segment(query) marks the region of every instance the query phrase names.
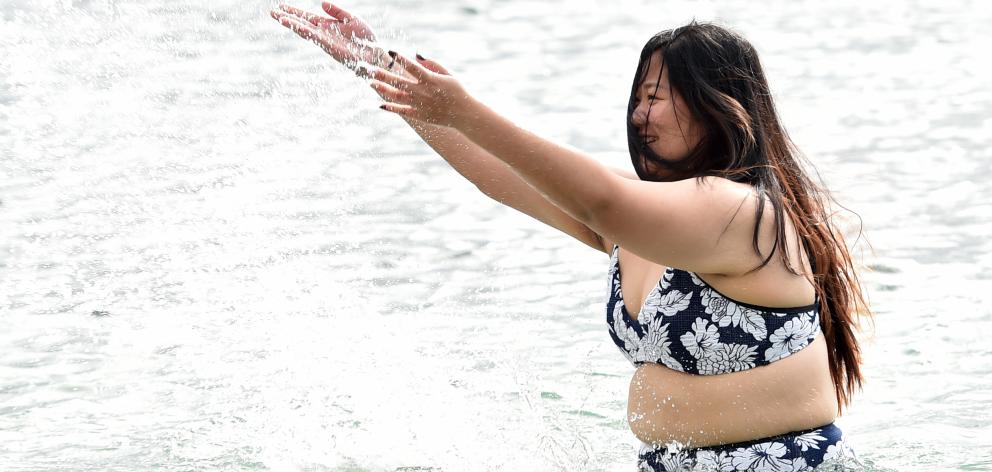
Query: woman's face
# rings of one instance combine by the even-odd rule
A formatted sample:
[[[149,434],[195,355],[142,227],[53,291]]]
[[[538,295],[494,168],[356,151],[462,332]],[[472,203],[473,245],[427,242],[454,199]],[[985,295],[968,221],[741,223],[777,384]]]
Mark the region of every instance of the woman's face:
[[[702,128],[691,114],[681,96],[669,87],[667,67],[663,71],[661,51],[656,51],[651,57],[645,77],[636,92],[636,105],[631,119],[639,134],[645,141],[650,149],[668,161],[677,161],[686,157],[699,143],[702,137]],[[655,174],[665,172],[660,166],[652,165],[651,161],[645,161],[645,170]]]

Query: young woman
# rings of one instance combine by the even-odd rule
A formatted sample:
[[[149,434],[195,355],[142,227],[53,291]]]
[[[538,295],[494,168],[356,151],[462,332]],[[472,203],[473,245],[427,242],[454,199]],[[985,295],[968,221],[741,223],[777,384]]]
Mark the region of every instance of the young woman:
[[[521,129],[471,96],[441,64],[418,56],[416,60],[379,49],[369,25],[342,9],[324,2],[325,16],[282,5],[272,16],[364,78],[385,101],[382,108],[403,118],[430,146],[487,195],[556,228],[610,256],[610,290],[606,316],[610,336],[636,368],[630,386],[628,419],[633,433],[643,442],[638,463],[643,471],[668,471],[699,466],[721,470],[812,470],[834,455],[851,454],[833,422],[861,384],[860,351],[855,335],[855,314],[868,312],[844,239],[832,224],[826,208],[828,194],[809,178],[778,119],[756,51],[744,38],[717,25],[693,23],[655,35],[644,45],[635,73],[628,108],[628,146],[636,174],[610,169],[589,157]]]

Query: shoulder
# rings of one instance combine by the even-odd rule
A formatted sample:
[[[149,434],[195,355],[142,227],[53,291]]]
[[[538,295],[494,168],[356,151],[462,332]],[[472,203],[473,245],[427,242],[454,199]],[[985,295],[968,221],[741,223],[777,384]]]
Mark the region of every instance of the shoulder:
[[[742,261],[751,250],[759,192],[750,185],[719,177],[709,176],[668,182],[637,181],[625,180],[611,189],[612,201],[598,211],[596,219],[590,222],[590,227],[603,236],[602,247],[608,254],[614,242],[644,259],[670,267],[677,267],[699,273],[722,273],[733,272],[743,266]]]
[[[696,191],[709,194],[716,197],[735,198],[739,199],[758,195],[755,189],[752,185],[746,183],[738,182],[723,177],[715,176],[704,176],[687,179],[680,182],[687,186],[691,183],[697,187]]]
[[[737,202],[753,199],[757,194],[756,189],[750,184],[738,182],[722,177],[714,176],[702,176],[675,181],[653,182],[640,180],[625,184],[626,190],[639,193],[641,197],[656,196],[648,200],[663,200],[676,203],[681,206],[719,204],[731,201]]]
[[[679,209],[673,210],[673,216],[681,228],[670,226],[673,235],[681,233],[681,237],[671,241],[680,242],[685,252],[685,268],[693,272],[724,275],[745,273],[762,261],[761,254],[767,254],[770,249],[768,242],[774,241],[774,213],[771,201],[752,185],[716,176],[707,176],[678,182],[675,198],[668,200]],[[754,251],[756,229],[759,233],[758,240],[761,253]],[[763,202],[762,213],[757,213]]]
[[[766,207],[770,205],[771,201],[750,184],[735,181],[722,177],[708,176],[695,179],[697,188],[696,193],[700,200],[709,203],[718,208],[733,208],[737,220],[741,215],[742,210],[750,210],[752,214],[763,199]],[[753,218],[743,218],[753,224]]]
[[[717,225],[727,230],[730,225],[742,225],[748,228],[755,223],[753,216],[761,198],[762,198],[754,187],[746,183],[736,182],[726,178],[714,176],[705,176],[674,182],[666,190],[672,193],[665,199],[680,211],[683,221],[689,223],[703,224],[713,230]]]

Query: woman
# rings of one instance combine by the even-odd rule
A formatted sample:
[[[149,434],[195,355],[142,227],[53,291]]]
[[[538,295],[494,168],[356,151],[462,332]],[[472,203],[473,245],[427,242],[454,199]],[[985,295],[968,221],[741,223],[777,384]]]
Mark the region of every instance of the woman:
[[[637,368],[630,385],[628,421],[642,444],[639,464],[642,470],[667,471],[699,466],[722,470],[810,470],[847,450],[834,420],[862,382],[854,314],[868,312],[844,241],[825,211],[826,192],[815,185],[798,162],[799,155],[779,123],[756,52],[743,38],[718,26],[694,23],[654,35],[641,51],[628,106],[628,144],[636,175],[607,168],[588,156],[546,140],[520,128],[476,100],[439,63],[418,56],[416,61],[377,47],[372,30],[361,19],[325,2],[325,16],[282,5],[272,16],[364,78],[385,101],[381,108],[399,115],[452,166],[487,195],[552,226],[611,256],[607,318],[611,338]]]

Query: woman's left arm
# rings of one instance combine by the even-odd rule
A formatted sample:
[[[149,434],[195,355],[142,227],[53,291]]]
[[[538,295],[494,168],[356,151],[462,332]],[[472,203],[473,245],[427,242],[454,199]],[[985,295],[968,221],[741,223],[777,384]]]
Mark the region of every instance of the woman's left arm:
[[[752,212],[746,212],[749,190],[725,179],[707,178],[699,182],[694,179],[672,182],[655,182],[625,179],[586,154],[555,143],[517,126],[470,95],[453,76],[435,73],[397,53],[389,52],[413,77],[403,78],[382,69],[373,71],[373,85],[388,101],[382,108],[414,119],[455,128],[474,142],[510,166],[518,175],[568,214],[605,238],[611,240],[644,258],[669,266],[705,273],[732,273],[749,268],[754,259],[746,256],[751,238],[727,237],[737,232],[747,236],[753,228],[753,218],[738,218],[738,213],[749,217]]]

